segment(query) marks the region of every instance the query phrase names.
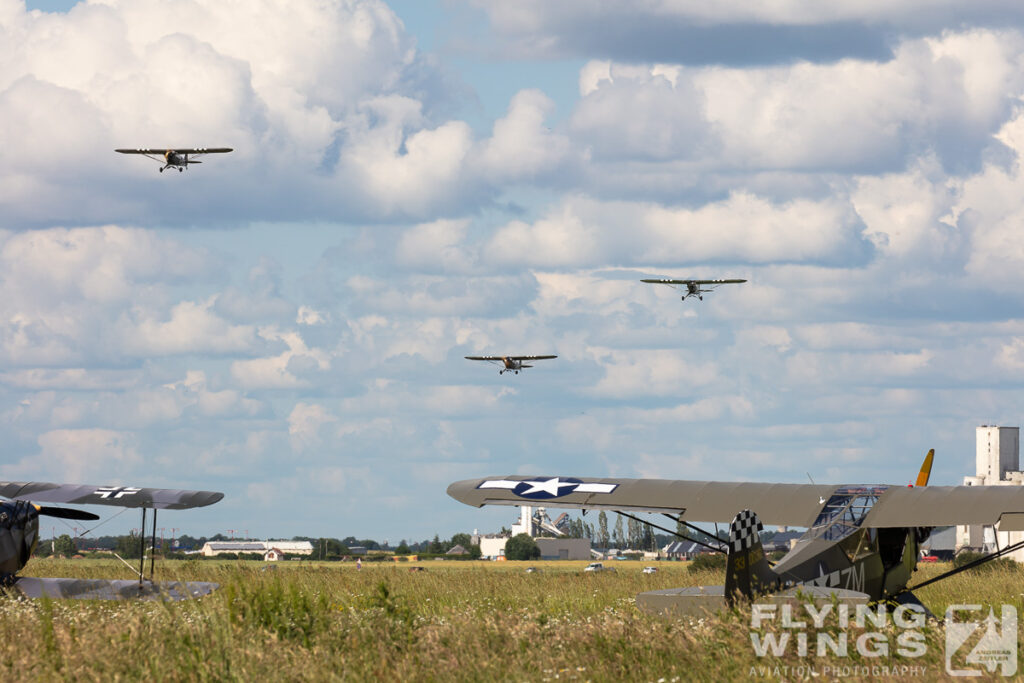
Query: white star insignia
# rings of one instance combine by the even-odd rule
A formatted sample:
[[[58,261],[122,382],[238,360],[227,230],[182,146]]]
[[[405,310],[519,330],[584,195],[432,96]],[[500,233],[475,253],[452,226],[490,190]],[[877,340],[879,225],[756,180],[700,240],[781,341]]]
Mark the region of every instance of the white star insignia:
[[[535,480],[522,482],[532,487],[524,491],[519,495],[527,495],[540,492],[544,492],[554,497],[560,496],[560,489],[575,486],[577,484],[573,482],[561,482],[559,477],[555,477],[547,480]]]

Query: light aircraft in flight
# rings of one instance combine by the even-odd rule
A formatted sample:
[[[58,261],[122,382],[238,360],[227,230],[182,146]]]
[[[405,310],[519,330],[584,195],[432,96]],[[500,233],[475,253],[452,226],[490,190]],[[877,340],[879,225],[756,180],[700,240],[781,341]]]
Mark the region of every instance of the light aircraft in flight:
[[[507,371],[511,371],[518,375],[520,370],[533,367],[524,363],[526,361],[534,361],[552,359],[558,358],[556,355],[534,355],[530,356],[466,356],[465,359],[476,361],[484,361],[493,363],[502,367],[499,371],[499,375]]]
[[[664,532],[694,541],[727,555],[725,586],[659,591],[637,595],[637,604],[651,611],[688,612],[686,603],[707,605],[709,595],[726,604],[798,588],[861,602],[893,601],[923,607],[911,591],[1024,547],[1024,541],[1009,545],[974,562],[911,586],[921,544],[936,526],[997,524],[1000,531],[1024,530],[1024,486],[927,486],[934,450],[927,455],[915,485],[832,485],[605,478],[599,479],[552,476],[497,476],[454,482],[446,490],[453,498],[469,505],[524,505],[611,510]],[[808,529],[785,556],[772,564],[765,555],[759,533],[765,524],[804,527]],[[660,514],[709,538],[707,544],[624,511]],[[716,535],[692,525],[696,522],[731,522],[728,543],[715,541]]]
[[[736,284],[748,282],[744,279],[642,279],[640,282],[667,285],[685,292],[685,294],[680,298],[684,301],[691,296],[695,296],[702,301],[702,294],[712,292],[720,286],[724,284]],[[704,288],[705,285],[711,286]],[[681,289],[685,286],[685,290]]]
[[[112,486],[97,486],[40,482],[0,482],[0,510],[0,588],[32,598],[38,597],[112,600],[133,599],[173,601],[201,597],[218,588],[218,584],[206,582],[153,582],[153,566],[156,543],[156,510],[161,509],[186,509],[210,505],[222,499],[224,494],[218,492]],[[142,509],[142,525],[140,529],[140,563],[137,580],[117,580],[24,577],[16,575],[30,559],[39,539],[39,516],[86,521],[99,520],[98,515],[78,509],[38,505],[39,502],[52,503],[102,505]],[[145,540],[146,510],[152,508],[153,512],[152,542],[150,556],[150,578],[145,578]]]
[[[189,165],[203,163],[195,158],[208,154],[216,154],[233,152],[233,148],[175,148],[169,149],[149,148],[147,149],[115,149],[117,153],[142,155],[164,164],[159,169],[161,173],[168,168],[176,167],[180,173]]]

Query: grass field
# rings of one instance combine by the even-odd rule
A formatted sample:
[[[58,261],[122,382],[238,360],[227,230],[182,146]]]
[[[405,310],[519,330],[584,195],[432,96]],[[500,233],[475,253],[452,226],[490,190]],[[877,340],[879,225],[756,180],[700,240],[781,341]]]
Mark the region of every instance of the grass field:
[[[409,572],[409,565],[366,564],[359,572],[351,563],[281,563],[266,571],[260,562],[167,561],[157,567],[157,579],[219,581],[223,588],[202,600],[173,604],[132,602],[28,601],[9,598],[0,601],[0,671],[6,680],[363,680],[370,679],[563,681],[567,680],[716,681],[763,676],[788,680],[847,673],[854,679],[877,678],[894,670],[869,667],[925,667],[924,671],[895,669],[898,678],[928,680],[944,676],[944,630],[940,621],[922,628],[927,652],[922,657],[864,656],[855,651],[854,639],[871,627],[849,627],[849,657],[817,657],[813,645],[807,658],[791,647],[781,656],[757,657],[751,644],[750,611],[727,612],[695,621],[674,621],[642,614],[633,605],[634,594],[644,590],[723,582],[720,573],[691,574],[684,563],[658,563],[659,573],[644,576],[639,569],[652,562],[616,562],[617,572],[585,576],[582,562],[423,562],[426,572]],[[957,576],[922,590],[919,597],[938,615],[953,603],[976,603],[1022,607],[1024,571],[1003,568]],[[33,560],[24,568],[23,575],[92,578],[132,578],[128,569],[113,560]],[[921,567],[918,581],[949,568],[942,564]],[[774,621],[758,634],[787,630]],[[900,630],[889,625],[892,654]],[[822,627],[831,634],[839,631],[834,619]],[[525,566],[539,566],[541,573],[525,573]]]

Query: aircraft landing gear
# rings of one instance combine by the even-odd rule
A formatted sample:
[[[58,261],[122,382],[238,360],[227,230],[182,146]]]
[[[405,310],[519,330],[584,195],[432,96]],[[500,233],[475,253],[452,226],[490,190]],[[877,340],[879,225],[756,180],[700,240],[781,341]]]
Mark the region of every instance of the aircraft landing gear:
[[[513,372],[517,375],[519,374],[519,371],[517,370]]]
[[[703,300],[702,296],[700,296],[698,297],[701,302]]]
[[[162,167],[158,170],[162,173],[164,170],[164,168]]]
[[[184,169],[180,167],[179,168],[179,173],[183,171]]]

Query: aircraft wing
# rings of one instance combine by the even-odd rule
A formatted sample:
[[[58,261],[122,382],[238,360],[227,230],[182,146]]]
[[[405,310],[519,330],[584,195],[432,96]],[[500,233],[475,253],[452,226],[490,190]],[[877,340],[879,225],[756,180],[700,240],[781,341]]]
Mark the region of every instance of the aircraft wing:
[[[60,484],[45,482],[0,482],[0,496],[8,499],[38,502],[105,505],[134,508],[186,509],[210,505],[222,499],[225,494],[218,492],[170,489],[83,485],[75,484]]]
[[[741,509],[753,509],[765,524],[809,527],[813,523],[824,504],[839,486],[830,485],[605,478],[601,479],[565,477],[509,475],[459,481],[448,486],[448,494],[463,503],[477,507],[485,505],[540,505],[554,507],[661,512],[675,515],[682,513],[685,520],[692,522],[731,522]]]
[[[1001,531],[1024,531],[1024,486],[948,486],[900,487],[892,486],[882,494],[863,521],[862,526],[875,528],[896,527],[967,525],[990,525],[998,523]]]
[[[746,279],[641,279],[641,282],[672,285],[705,284],[735,284],[748,282]]]
[[[532,361],[539,360],[554,359],[558,357],[555,355],[528,355],[524,356],[511,356],[507,357],[511,360],[520,361]]]
[[[116,152],[125,154],[158,155],[162,155],[169,151],[181,154],[194,154],[225,153],[232,152],[233,148],[225,148],[150,148],[128,149],[115,149]]]
[[[173,151],[180,154],[190,154],[195,155],[217,153],[228,153],[233,151],[233,148],[225,148],[175,148]]]
[[[498,356],[466,356],[465,359],[476,361],[500,361],[504,360],[504,357]]]

